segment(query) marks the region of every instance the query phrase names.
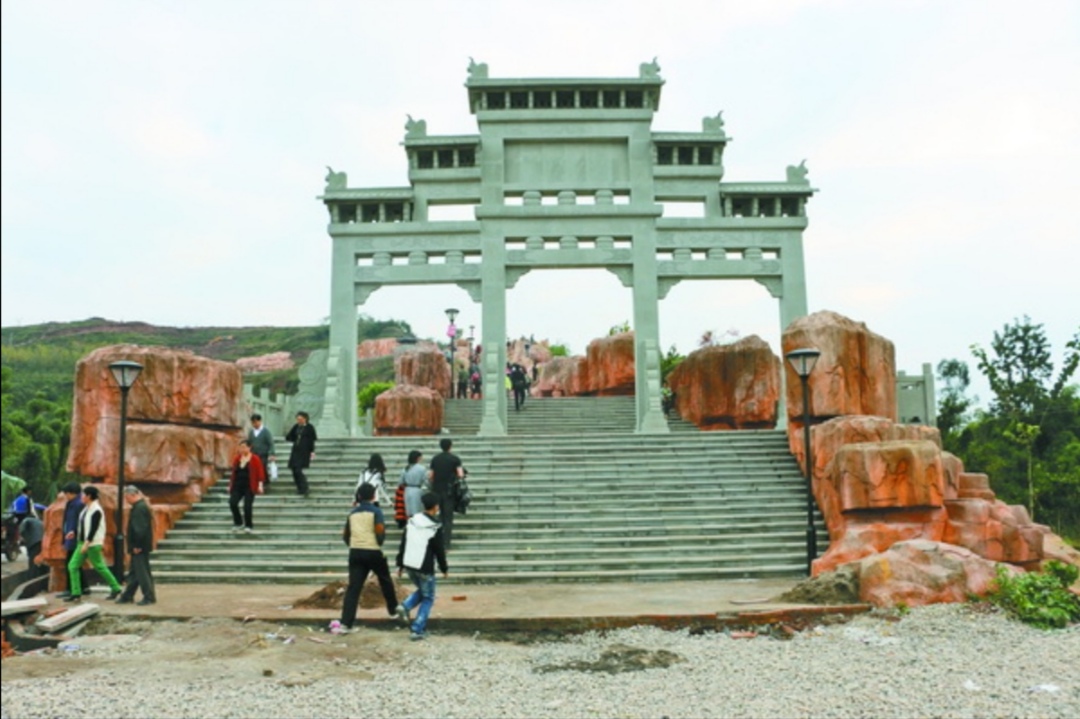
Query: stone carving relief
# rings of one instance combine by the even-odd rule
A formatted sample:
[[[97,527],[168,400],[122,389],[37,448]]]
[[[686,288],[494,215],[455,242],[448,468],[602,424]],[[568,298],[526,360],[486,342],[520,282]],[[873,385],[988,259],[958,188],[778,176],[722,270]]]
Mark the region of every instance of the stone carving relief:
[[[658,280],[658,299],[665,299],[671,289],[680,282],[680,278],[662,278]]]
[[[506,288],[511,289],[516,285],[520,278],[529,272],[531,268],[506,268]]]
[[[328,171],[325,177],[326,184],[325,191],[341,190],[347,188],[347,175],[345,171],[335,172],[330,166],[326,166]]]
[[[328,349],[313,350],[298,372],[300,383],[297,393],[293,401],[293,407],[298,411],[307,411],[313,418],[322,418],[327,376],[327,362],[329,353]]]
[[[763,278],[759,277],[754,280],[765,287],[773,298],[779,299],[783,297],[783,286],[782,279],[778,277],[767,277]]]
[[[469,296],[474,302],[479,303],[482,301],[482,284],[478,281],[464,281],[455,283],[459,287],[467,292]]]

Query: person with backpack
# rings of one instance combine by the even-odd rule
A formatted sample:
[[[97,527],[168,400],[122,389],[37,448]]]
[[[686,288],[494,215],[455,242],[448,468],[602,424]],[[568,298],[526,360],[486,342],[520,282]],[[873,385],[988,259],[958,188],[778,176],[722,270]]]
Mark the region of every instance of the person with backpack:
[[[344,527],[342,537],[349,550],[349,583],[344,597],[340,621],[331,622],[330,632],[336,634],[353,633],[361,591],[369,573],[373,572],[378,580],[390,616],[396,616],[403,622],[408,620],[406,610],[398,604],[396,591],[382,547],[385,539],[385,524],[383,511],[373,501],[375,494],[375,484],[363,483],[357,491],[359,503],[349,514]]]
[[[525,402],[526,396],[526,391],[529,383],[525,368],[519,362],[512,365],[509,376],[514,398],[515,410],[519,411]]]
[[[448,566],[443,542],[442,525],[438,522],[440,498],[436,493],[428,492],[422,496],[423,511],[411,517],[403,532],[396,560],[399,578],[405,570],[417,588],[401,605],[404,610],[397,615],[404,621],[410,623],[410,640],[425,640],[427,622],[435,600],[436,582],[435,569],[437,565],[444,578],[448,577]],[[418,607],[416,618],[411,620],[411,611]]]
[[[389,506],[390,501],[385,488],[385,477],[387,469],[380,453],[372,453],[366,467],[359,476],[355,491],[355,504],[361,503],[360,490],[363,485],[369,484],[375,487],[374,501],[376,505]]]

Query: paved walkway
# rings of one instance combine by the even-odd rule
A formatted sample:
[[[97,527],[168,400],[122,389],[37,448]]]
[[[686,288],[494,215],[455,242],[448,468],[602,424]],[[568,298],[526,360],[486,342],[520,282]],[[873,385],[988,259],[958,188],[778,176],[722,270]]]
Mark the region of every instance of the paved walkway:
[[[708,624],[751,624],[791,617],[866,610],[863,606],[831,607],[779,603],[774,598],[796,584],[796,579],[687,581],[630,583],[561,583],[489,585],[455,585],[448,582],[439,585],[431,626],[462,630],[485,627],[510,631],[543,628],[581,629],[646,624],[685,626]],[[104,614],[156,618],[229,617],[240,619],[321,624],[339,616],[339,609],[300,609],[293,605],[323,587],[306,585],[218,584],[160,584],[156,605],[117,605],[95,590],[88,599],[100,605]],[[390,622],[380,601],[380,607],[358,610],[358,623],[376,626]],[[50,595],[50,605],[60,606],[62,602]]]

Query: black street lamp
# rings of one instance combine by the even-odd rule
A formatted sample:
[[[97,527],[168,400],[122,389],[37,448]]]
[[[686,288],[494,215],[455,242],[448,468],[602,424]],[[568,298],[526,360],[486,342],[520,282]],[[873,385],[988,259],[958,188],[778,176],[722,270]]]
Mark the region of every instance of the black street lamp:
[[[810,576],[813,561],[816,556],[816,528],[814,518],[814,496],[812,490],[812,476],[813,468],[811,442],[809,396],[808,379],[821,353],[815,348],[800,348],[787,353],[786,357],[801,380],[803,396],[804,461],[807,497],[807,518],[806,537],[807,571]]]
[[[455,320],[460,311],[455,308],[447,308],[445,313],[449,320],[450,324],[447,330],[449,346],[447,357],[450,364],[451,376],[451,385],[449,393],[449,398],[454,398],[456,389],[456,380],[455,343],[458,330],[455,324]]]
[[[123,514],[125,483],[126,419],[128,393],[144,366],[132,361],[122,360],[111,363],[109,367],[121,391],[120,426],[120,440],[117,481],[116,528],[114,539],[113,573],[118,581],[124,581],[124,549]]]

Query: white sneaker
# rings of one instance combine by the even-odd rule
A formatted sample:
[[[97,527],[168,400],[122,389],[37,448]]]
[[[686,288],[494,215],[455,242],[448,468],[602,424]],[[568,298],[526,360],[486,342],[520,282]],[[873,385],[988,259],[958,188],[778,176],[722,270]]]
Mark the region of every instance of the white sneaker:
[[[235,525],[231,530],[235,533],[239,533],[245,528],[241,525]]]
[[[406,625],[410,624],[411,620],[409,612],[403,604],[398,604],[394,614],[397,619],[401,624]]]
[[[245,527],[243,531],[247,534],[251,534],[253,533],[253,529],[250,527]]]

